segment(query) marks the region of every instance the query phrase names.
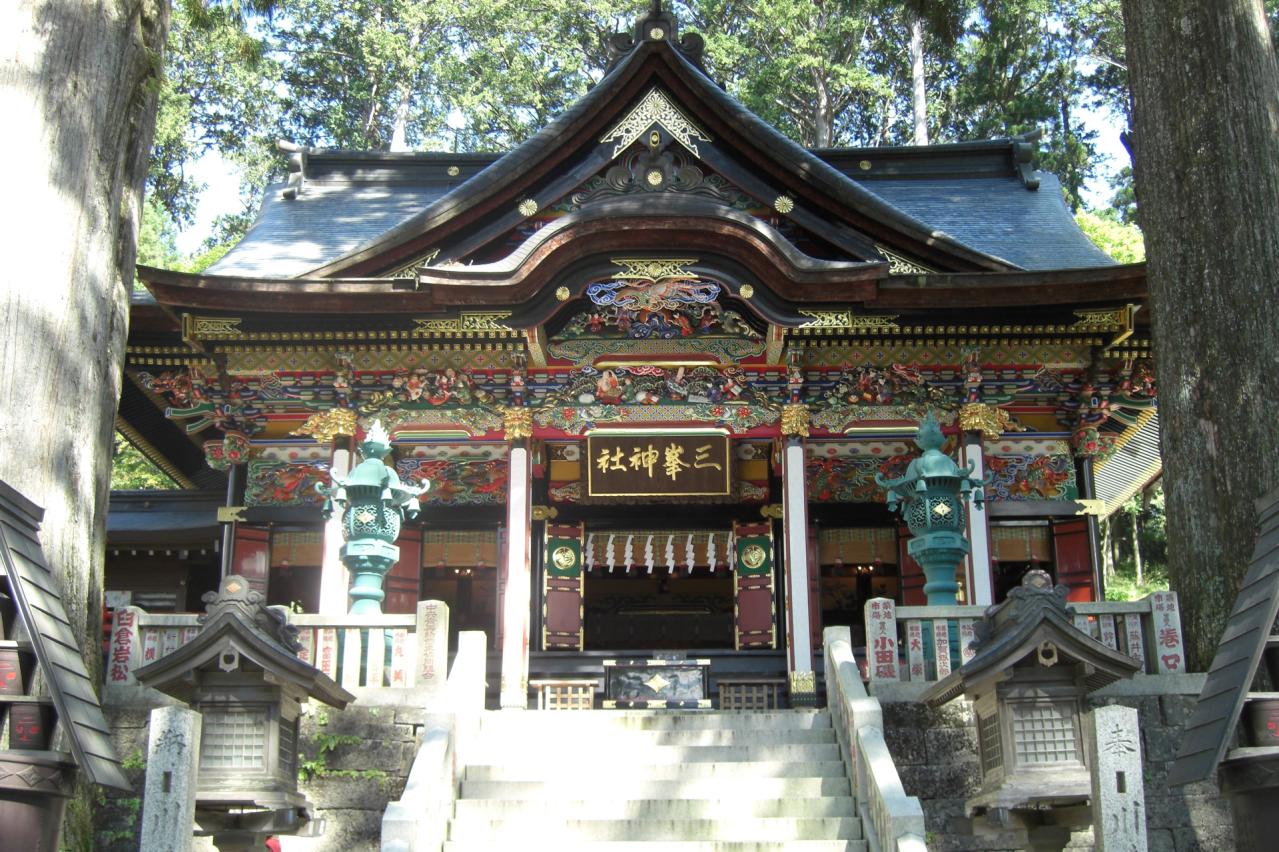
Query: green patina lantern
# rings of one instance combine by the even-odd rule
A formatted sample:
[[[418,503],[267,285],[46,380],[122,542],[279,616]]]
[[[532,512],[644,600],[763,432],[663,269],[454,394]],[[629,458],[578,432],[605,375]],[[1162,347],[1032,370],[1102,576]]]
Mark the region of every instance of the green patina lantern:
[[[888,481],[876,473],[876,482],[888,491],[888,508],[900,511],[914,537],[908,543],[908,553],[923,569],[926,579],[924,589],[929,605],[955,605],[958,586],[955,577],[955,568],[970,550],[970,544],[964,537],[965,521],[964,506],[971,494],[977,507],[983,506],[985,480],[972,478],[972,462],[964,470],[940,450],[945,440],[937,421],[930,412],[920,424],[915,443],[924,453],[909,464],[905,476]]]
[[[362,461],[343,479],[335,479],[332,488],[316,487],[326,497],[323,512],[325,518],[332,517],[335,507],[342,511],[343,544],[339,556],[352,575],[350,595],[353,600],[351,614],[382,613],[384,577],[399,560],[399,548],[395,544],[404,518],[413,519],[419,512],[419,499],[429,488],[429,481],[418,487],[406,486],[400,482],[395,470],[381,461],[390,450],[390,439],[380,423],[375,421],[358,447]]]

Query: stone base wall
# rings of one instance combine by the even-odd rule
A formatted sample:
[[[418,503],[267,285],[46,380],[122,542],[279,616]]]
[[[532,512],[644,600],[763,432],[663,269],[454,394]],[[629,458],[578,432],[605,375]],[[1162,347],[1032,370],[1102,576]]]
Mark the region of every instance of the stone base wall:
[[[886,740],[907,793],[920,798],[925,812],[929,849],[938,852],[1011,852],[1025,848],[1026,836],[1023,831],[991,825],[985,818],[966,819],[964,801],[977,793],[981,779],[974,714],[970,703],[959,699],[940,709],[930,709],[900,693],[882,695]],[[1158,695],[1108,694],[1106,690],[1093,697],[1090,705],[1120,704],[1138,709],[1142,739],[1148,839],[1150,852],[1214,852],[1235,848],[1229,803],[1219,795],[1215,775],[1210,781],[1169,789],[1166,774],[1176,754],[1183,727],[1197,699],[1197,689],[1192,693],[1178,692]],[[1067,849],[1094,849],[1091,828],[1074,825]],[[1078,813],[1064,815],[1067,824],[1086,815]]]
[[[313,807],[316,816],[326,822],[322,837],[281,837],[282,848],[291,852],[376,852],[379,848],[382,815],[388,803],[401,797],[427,714],[422,708],[401,706],[378,707],[355,704],[342,711],[312,705],[300,724],[300,787]],[[97,852],[136,852],[141,813],[150,708],[110,706],[104,707],[116,747],[126,764],[136,794],[101,794],[94,805],[94,822]],[[195,838],[194,850],[213,850],[213,845],[205,838]]]

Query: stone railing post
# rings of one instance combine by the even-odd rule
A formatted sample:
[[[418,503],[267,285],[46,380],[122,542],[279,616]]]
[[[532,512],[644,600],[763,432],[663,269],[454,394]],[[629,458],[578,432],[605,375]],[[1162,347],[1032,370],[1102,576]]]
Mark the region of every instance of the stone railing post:
[[[187,852],[192,846],[197,787],[202,717],[200,713],[181,706],[164,706],[150,712],[147,764],[139,848],[144,851]]]
[[[114,615],[106,671],[106,684],[111,685],[132,685],[137,682],[132,672],[142,665],[142,641],[140,619],[143,610],[130,606],[117,609]]]
[[[1096,708],[1089,714],[1094,733],[1088,740],[1091,773],[1094,840],[1096,852],[1146,852],[1147,840],[1141,736],[1137,709],[1113,705]]]
[[[895,603],[891,598],[874,598],[867,602],[864,612],[867,648],[866,649],[868,678],[872,683],[878,681],[899,681],[898,648],[898,638]]]
[[[416,612],[416,632],[417,668],[415,674],[415,688],[431,695],[442,693],[448,678],[449,607],[444,602],[436,600],[418,601]]]

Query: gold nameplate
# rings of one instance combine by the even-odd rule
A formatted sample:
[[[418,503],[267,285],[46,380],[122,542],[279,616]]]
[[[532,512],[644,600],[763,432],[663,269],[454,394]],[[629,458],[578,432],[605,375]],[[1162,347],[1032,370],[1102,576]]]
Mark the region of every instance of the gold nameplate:
[[[593,497],[656,496],[728,496],[731,491],[730,468],[731,464],[730,443],[727,435],[712,433],[674,434],[612,434],[602,432],[587,435],[588,495]]]

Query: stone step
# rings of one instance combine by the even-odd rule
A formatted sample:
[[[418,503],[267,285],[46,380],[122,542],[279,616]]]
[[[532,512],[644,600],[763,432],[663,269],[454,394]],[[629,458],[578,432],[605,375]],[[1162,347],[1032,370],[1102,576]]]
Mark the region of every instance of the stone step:
[[[486,711],[481,716],[481,729],[486,732],[506,729],[548,731],[561,729],[583,731],[597,728],[662,730],[683,729],[796,729],[831,728],[830,712],[823,710],[784,710],[763,712],[745,711],[678,711],[616,710],[566,711],[508,711]]]
[[[603,791],[589,790],[598,798],[561,799],[461,799],[456,804],[455,819],[510,819],[544,815],[558,819],[677,820],[723,818],[730,814],[734,817],[790,817],[811,818],[846,817],[854,812],[852,798],[847,796],[814,796],[787,798],[773,796],[754,798],[747,797],[630,799],[619,797],[602,797]]]
[[[667,778],[614,777],[609,779],[583,778],[567,773],[558,781],[546,781],[543,776],[501,779],[466,779],[461,784],[461,800],[573,800],[581,798],[584,790],[607,792],[609,796],[624,800],[670,799],[761,798],[846,797],[850,795],[850,784],[840,763],[839,772],[816,778],[812,770],[801,776],[743,776],[740,765],[728,765],[724,771],[713,774],[695,775],[679,774],[677,765],[668,767],[671,771]],[[714,764],[703,764],[698,767],[703,769]]]
[[[472,764],[465,769],[465,781],[552,781],[582,789],[605,788],[601,785],[611,785],[627,779],[660,781],[699,778],[737,778],[746,781],[773,778],[846,778],[844,763],[836,757],[829,760],[796,761],[790,760],[724,761],[720,760],[688,761],[657,761],[641,764],[633,761],[586,765],[562,761],[536,763],[522,761],[497,764]]]
[[[867,842],[863,840],[797,840],[776,842],[724,841],[685,841],[664,840],[660,841],[645,841],[557,842],[551,847],[557,852],[867,852]],[[475,842],[448,841],[443,845],[444,852],[493,852],[493,847],[487,841]],[[544,848],[538,842],[529,841],[520,848]]]
[[[626,764],[638,766],[670,763],[783,761],[806,762],[839,761],[839,748],[835,743],[809,744],[708,746],[623,744],[617,745],[602,741],[588,745],[567,744],[562,748],[543,741],[530,743],[525,749],[490,748],[481,740],[468,758],[468,762],[479,764],[495,762],[508,766],[523,765],[571,764],[580,768],[595,765],[614,766]]]
[[[526,752],[530,749],[541,751],[582,751],[598,755],[602,750],[632,747],[647,748],[670,745],[693,746],[740,746],[834,744],[836,739],[834,730],[829,728],[807,729],[798,728],[772,729],[597,729],[575,730],[567,728],[557,731],[543,730],[539,740],[530,743],[527,730],[486,731],[477,746],[484,753],[507,753]]]
[[[543,816],[524,819],[481,820],[477,819],[456,820],[450,824],[449,839],[463,841],[485,841],[493,843],[522,844],[533,838],[555,838],[555,847],[576,841],[629,841],[640,840],[663,841],[696,840],[732,841],[856,840],[862,839],[860,820],[853,818],[802,818],[780,817],[770,818],[615,820],[564,820]]]

